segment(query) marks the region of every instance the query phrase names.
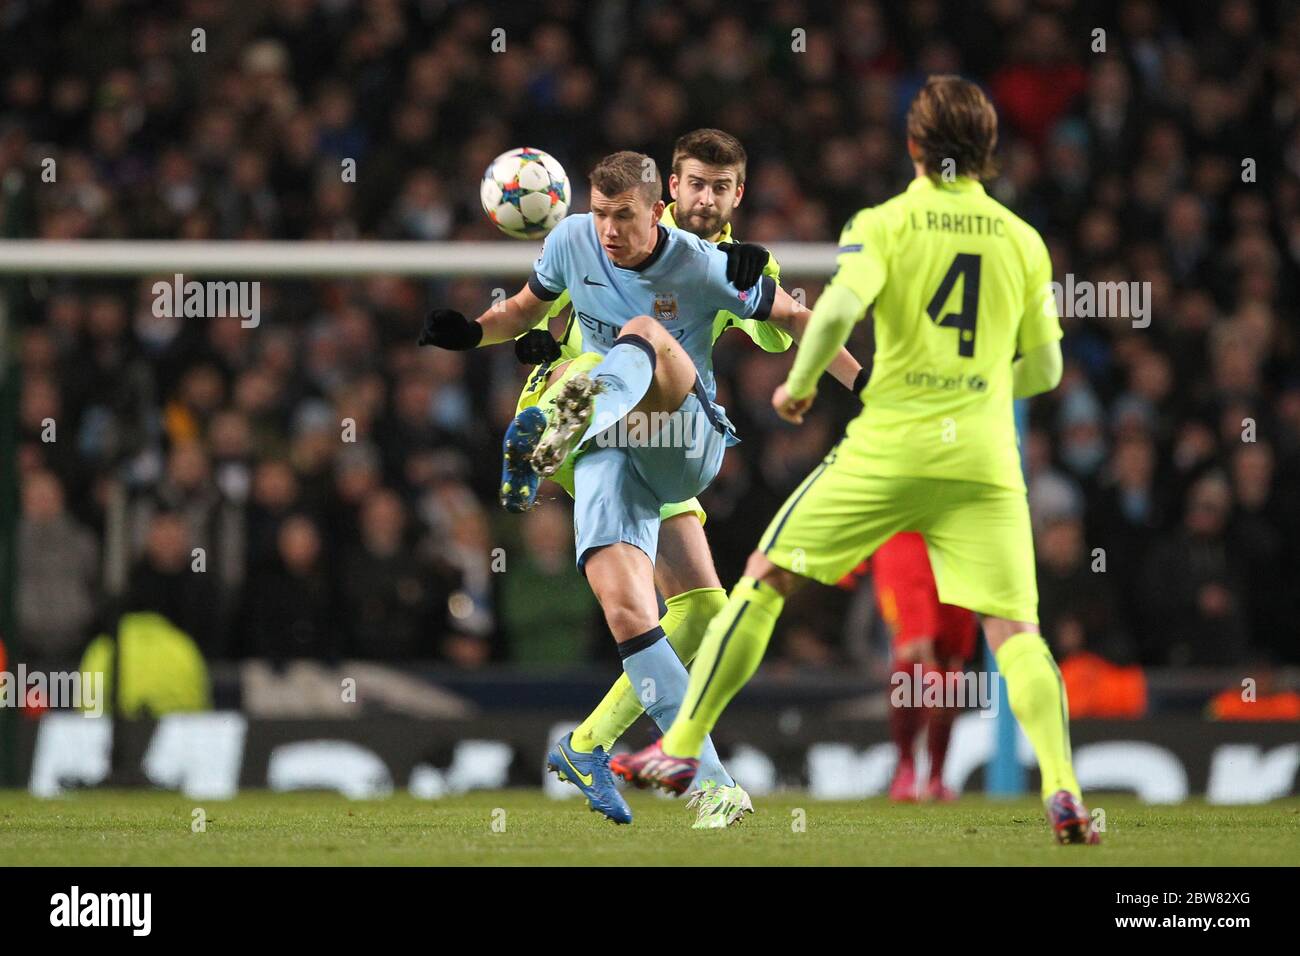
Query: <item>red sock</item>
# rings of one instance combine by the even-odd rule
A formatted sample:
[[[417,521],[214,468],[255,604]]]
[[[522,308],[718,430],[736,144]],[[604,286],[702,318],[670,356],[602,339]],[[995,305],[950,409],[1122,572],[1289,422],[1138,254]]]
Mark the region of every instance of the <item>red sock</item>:
[[[950,739],[952,726],[957,713],[957,708],[929,708],[927,714],[927,749],[930,766],[930,780],[941,781]]]
[[[914,746],[916,738],[925,722],[924,708],[917,706],[891,706],[889,717],[891,736],[898,752],[900,766],[911,766],[914,761]],[[913,663],[896,661],[894,665],[894,672],[904,674],[909,682],[914,684]],[[921,688],[913,688],[913,693],[917,695],[921,693]]]

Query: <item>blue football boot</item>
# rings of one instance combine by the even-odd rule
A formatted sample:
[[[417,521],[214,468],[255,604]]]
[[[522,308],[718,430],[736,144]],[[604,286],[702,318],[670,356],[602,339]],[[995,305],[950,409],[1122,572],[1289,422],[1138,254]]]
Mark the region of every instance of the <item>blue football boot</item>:
[[[499,498],[501,504],[508,512],[519,513],[528,511],[535,503],[540,482],[540,478],[531,461],[533,454],[547,427],[547,419],[544,413],[534,405],[518,413],[512,421],[506,433],[503,445],[503,462]]]
[[[616,823],[629,824],[633,821],[630,808],[615,785],[614,778],[609,768],[610,757],[603,747],[597,746],[589,755],[572,750],[572,732],[558,741],[547,757],[546,768],[557,775],[560,780],[573,783],[586,797],[592,811],[597,811]]]

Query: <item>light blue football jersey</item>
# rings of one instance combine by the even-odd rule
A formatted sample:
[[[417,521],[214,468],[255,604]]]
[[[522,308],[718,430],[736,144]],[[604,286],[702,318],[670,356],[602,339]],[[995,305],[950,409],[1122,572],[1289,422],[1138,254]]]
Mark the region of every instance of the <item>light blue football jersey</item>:
[[[770,276],[763,276],[753,288],[739,291],[726,279],[726,255],[713,244],[685,231],[660,224],[657,244],[653,253],[634,269],[615,266],[599,243],[591,213],[569,215],[547,236],[528,285],[539,298],[551,301],[568,289],[576,318],[582,325],[583,350],[603,355],[611,348],[625,322],[639,315],[653,316],[664,325],[691,358],[708,401],[716,408],[716,386],[712,368],[713,328],[716,312],[724,310],[745,318],[767,319],[778,287]]]

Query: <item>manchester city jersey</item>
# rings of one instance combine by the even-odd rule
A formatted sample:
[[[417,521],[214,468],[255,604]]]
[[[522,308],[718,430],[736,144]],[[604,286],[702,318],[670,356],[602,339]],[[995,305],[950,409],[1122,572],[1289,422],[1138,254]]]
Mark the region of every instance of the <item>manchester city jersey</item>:
[[[553,300],[567,289],[571,298],[574,318],[581,326],[584,351],[606,354],[628,320],[641,315],[653,316],[673,335],[693,362],[705,394],[712,403],[717,392],[711,363],[715,316],[722,310],[747,319],[766,320],[775,297],[776,281],[764,275],[753,288],[738,291],[726,278],[726,255],[713,244],[682,230],[659,225],[654,252],[634,268],[616,266],[600,245],[591,213],[570,215],[547,236],[528,287],[542,300]]]

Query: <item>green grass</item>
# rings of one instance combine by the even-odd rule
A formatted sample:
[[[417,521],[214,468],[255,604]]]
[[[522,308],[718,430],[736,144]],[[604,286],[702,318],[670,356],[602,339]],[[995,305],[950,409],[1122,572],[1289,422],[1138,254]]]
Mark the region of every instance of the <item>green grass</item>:
[[[383,801],[350,801],[334,794],[245,792],[232,801],[197,801],[164,792],[86,791],[55,800],[39,800],[19,791],[0,791],[0,863],[14,865],[709,865],[1293,865],[1300,856],[1300,799],[1249,807],[1212,807],[1196,802],[1173,807],[1146,807],[1130,797],[1092,793],[1089,805],[1105,808],[1107,829],[1100,848],[1053,846],[1036,800],[1001,803],[969,796],[954,805],[899,807],[878,799],[856,802],[819,802],[794,792],[760,799],[757,814],[727,832],[695,832],[683,804],[639,793],[630,798],[637,821],[620,828],[591,813],[578,800],[552,801],[536,791],[478,792],[431,802],[400,794]],[[198,806],[206,811],[206,832],[191,832],[192,812]],[[494,810],[504,810],[504,833],[493,830]],[[794,832],[798,809],[806,812],[806,830]]]

